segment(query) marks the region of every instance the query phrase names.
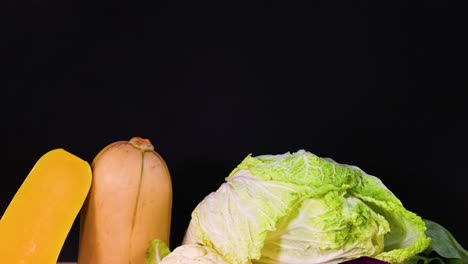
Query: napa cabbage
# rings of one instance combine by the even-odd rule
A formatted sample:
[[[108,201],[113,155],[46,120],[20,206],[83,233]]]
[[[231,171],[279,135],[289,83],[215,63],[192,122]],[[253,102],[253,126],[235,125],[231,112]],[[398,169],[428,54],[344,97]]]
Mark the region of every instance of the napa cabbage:
[[[390,263],[402,263],[426,249],[430,243],[430,238],[425,234],[426,226],[421,217],[405,208],[401,201],[388,189],[380,179],[365,172],[356,166],[338,163],[331,159],[323,158],[304,150],[276,155],[247,156],[226,178],[217,190],[207,195],[194,209],[182,243],[187,244],[198,244],[212,248],[231,264],[258,263],[339,263],[362,257],[370,257]]]

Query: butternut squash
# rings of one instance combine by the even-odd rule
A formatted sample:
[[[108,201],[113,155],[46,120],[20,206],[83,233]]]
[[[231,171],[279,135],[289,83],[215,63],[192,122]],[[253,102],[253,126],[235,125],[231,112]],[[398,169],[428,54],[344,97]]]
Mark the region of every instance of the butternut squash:
[[[82,211],[81,217],[78,264],[140,264],[144,263],[145,252],[153,239],[159,239],[169,245],[172,207],[172,186],[171,177],[167,165],[161,156],[157,153],[149,140],[138,137],[134,137],[128,141],[118,141],[110,144],[104,148],[97,154],[92,163],[93,181],[89,195]]]
[[[89,163],[62,149],[54,149],[43,155],[36,163],[17,191],[4,213],[0,222],[0,263],[20,264],[51,264],[56,263],[66,238],[85,200],[90,188],[92,175]]]

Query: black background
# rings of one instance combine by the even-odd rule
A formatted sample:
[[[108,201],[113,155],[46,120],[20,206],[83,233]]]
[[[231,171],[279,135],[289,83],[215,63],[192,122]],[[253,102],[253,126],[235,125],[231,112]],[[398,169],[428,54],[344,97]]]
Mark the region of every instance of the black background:
[[[89,161],[108,143],[137,136],[149,138],[166,161],[172,173],[174,192],[172,248],[180,243],[194,206],[223,182],[224,178],[246,155],[275,154],[305,149],[321,156],[331,157],[339,162],[356,165],[368,173],[379,177],[400,199],[406,207],[424,217],[440,223],[452,232],[464,247],[468,247],[466,183],[466,97],[462,94],[467,85],[466,11],[463,7],[432,1],[377,6],[370,1],[343,3],[318,1],[311,5],[259,3],[244,5],[185,3],[178,2],[146,4],[117,1],[108,1],[90,4],[80,1],[6,1],[0,9],[1,19],[1,134],[2,138],[1,209],[5,208],[38,158],[51,149],[61,147]],[[75,223],[60,255],[61,260],[76,260],[78,227]]]

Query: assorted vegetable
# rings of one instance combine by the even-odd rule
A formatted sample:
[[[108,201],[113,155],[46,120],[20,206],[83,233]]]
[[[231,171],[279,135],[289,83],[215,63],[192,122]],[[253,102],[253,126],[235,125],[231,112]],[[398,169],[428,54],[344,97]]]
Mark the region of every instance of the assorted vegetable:
[[[157,153],[149,140],[135,137],[127,141],[117,141],[108,145],[98,153],[91,164],[62,149],[51,150],[40,158],[15,195],[0,221],[0,259],[2,263],[56,263],[66,237],[76,217],[81,209],[78,264],[120,263],[169,264],[198,263],[203,264],[345,263],[350,264],[468,264],[468,253],[445,228],[406,209],[400,200],[376,177],[368,174],[356,166],[338,163],[330,159],[319,157],[305,150],[279,155],[247,156],[226,178],[219,188],[208,195],[194,208],[182,243],[171,251],[169,247],[172,209],[172,184],[169,170],[163,158]]]
[[[166,164],[162,157],[157,153],[149,140],[135,137],[127,141],[118,141],[108,145],[98,153],[92,163],[93,181],[87,200],[84,205],[81,217],[78,264],[143,263],[146,250],[151,240],[157,238],[169,245],[172,203],[172,186],[170,174]]]
[[[92,175],[89,163],[62,149],[54,149],[40,157],[17,191],[3,215],[0,222],[0,263],[15,264],[19,263],[26,264],[55,264],[68,234],[85,200],[91,185],[91,179]]]

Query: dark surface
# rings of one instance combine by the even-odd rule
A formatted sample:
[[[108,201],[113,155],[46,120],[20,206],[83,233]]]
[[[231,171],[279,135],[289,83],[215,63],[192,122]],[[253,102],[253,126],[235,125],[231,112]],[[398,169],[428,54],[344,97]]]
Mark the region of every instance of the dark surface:
[[[468,246],[465,214],[468,210],[466,191],[466,97],[461,94],[467,83],[466,15],[462,7],[431,3],[378,6],[362,1],[352,4],[326,4],[317,2],[314,6],[277,5],[273,4],[240,6],[169,4],[132,4],[115,1],[89,5],[80,1],[8,2],[0,9],[2,34],[0,38],[2,147],[1,210],[5,209],[15,192],[39,157],[52,148],[62,147],[90,162],[100,149],[111,142],[137,136],[148,137],[167,162],[173,177],[174,194],[172,247],[180,243],[194,206],[223,182],[224,178],[247,154],[276,154],[304,149],[321,156],[331,157],[339,162],[357,165],[370,174],[377,176],[397,195],[407,208],[448,228],[464,247]],[[59,258],[63,261],[76,259],[78,227],[75,223]]]

